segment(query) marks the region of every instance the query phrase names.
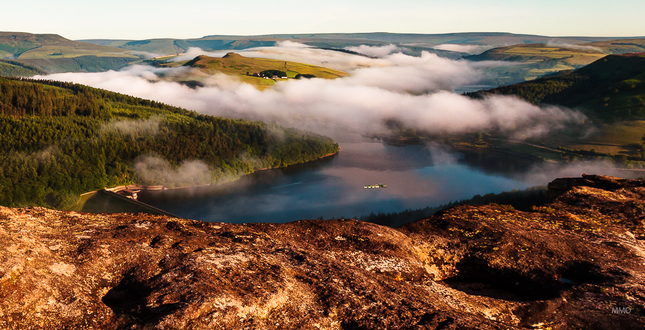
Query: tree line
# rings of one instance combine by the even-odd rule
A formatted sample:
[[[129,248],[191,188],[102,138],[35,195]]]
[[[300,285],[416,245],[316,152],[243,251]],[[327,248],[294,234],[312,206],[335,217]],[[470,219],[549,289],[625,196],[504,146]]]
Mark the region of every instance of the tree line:
[[[356,217],[356,219],[388,226],[393,227],[398,227],[411,222],[432,216],[440,211],[461,205],[484,205],[491,204],[508,209],[516,209],[522,211],[532,211],[535,206],[540,206],[546,204],[549,200],[546,187],[539,186],[525,189],[520,191],[514,190],[497,194],[493,193],[482,195],[476,195],[469,199],[453,201],[446,204],[435,206],[428,206],[424,208],[416,209],[409,209],[399,212],[390,212],[386,213],[380,212]]]

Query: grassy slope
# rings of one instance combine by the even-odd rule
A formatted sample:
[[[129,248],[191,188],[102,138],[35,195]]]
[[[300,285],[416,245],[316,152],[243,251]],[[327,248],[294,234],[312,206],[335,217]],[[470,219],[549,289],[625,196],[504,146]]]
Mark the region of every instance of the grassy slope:
[[[598,50],[591,48],[571,48],[541,44],[521,44],[495,48],[478,55],[467,57],[469,60],[480,61],[507,61],[519,63],[520,64],[506,67],[501,67],[495,70],[502,76],[501,84],[515,83],[525,80],[531,80],[550,73],[575,69],[591,63],[600,58],[604,57],[606,54]]]
[[[152,40],[134,41],[130,41],[123,44],[118,47],[125,49],[133,51],[138,51],[164,55],[167,54],[175,54],[182,53],[187,50],[176,45],[174,39],[150,39]]]
[[[133,40],[109,39],[82,39],[80,40],[76,40],[76,41],[95,44],[98,45],[115,47],[119,47],[128,42],[135,41]]]
[[[276,42],[284,39],[260,37],[238,37],[234,38],[222,38],[180,39],[150,39],[133,41],[129,40],[103,40],[99,39],[85,40],[86,42],[98,45],[106,45],[132,51],[140,51],[163,55],[172,55],[185,52],[192,47],[197,47],[207,51],[248,49],[253,47],[274,46]]]
[[[39,34],[4,32],[0,32],[0,51],[6,57],[10,56],[25,64],[37,66],[48,72],[83,71],[99,71],[118,68],[128,63],[139,59],[138,57],[121,48],[100,45],[69,40],[58,35],[52,34]]]
[[[30,66],[20,62],[12,60],[0,60],[0,76],[15,77],[28,77],[40,74],[46,74],[46,71],[33,66]]]
[[[38,59],[16,60],[17,61],[24,65],[37,67],[48,73],[71,72],[101,72],[111,70],[117,70],[138,60],[128,57],[103,57],[91,55],[85,55],[81,56],[66,58],[46,58]]]
[[[292,78],[297,74],[311,74],[319,78],[330,79],[347,76],[347,73],[332,69],[301,63],[259,58],[254,58],[244,57],[235,53],[229,53],[224,58],[219,58],[204,56],[199,56],[190,61],[171,64],[169,65],[184,65],[199,69],[207,73],[212,74],[218,72],[238,77],[243,81],[253,85],[261,89],[267,88],[275,84],[275,80],[248,76],[247,71],[249,74],[258,73],[265,70],[277,70],[284,71],[286,62],[286,72],[288,77]]]
[[[205,56],[201,56],[190,62],[190,66],[199,68],[205,70],[211,70],[233,75],[244,75],[248,72],[253,73],[258,73],[265,70],[280,70],[284,71],[285,65],[288,71],[294,71],[303,74],[311,74],[321,78],[332,79],[348,75],[344,72],[323,67],[300,63],[277,60],[258,58],[253,58],[245,57],[235,53],[228,53],[224,58],[217,58]]]
[[[645,52],[645,39],[622,39],[618,40],[601,41],[590,43],[584,44],[584,46],[588,46],[595,47],[600,49],[604,52],[608,54],[622,54],[640,52]]]
[[[107,57],[136,57],[119,48],[99,45],[69,40],[58,35],[50,34],[36,34],[22,33],[0,32],[0,50],[10,53],[15,57],[19,59],[51,58],[72,57],[87,55],[91,55]]]
[[[534,62],[553,59],[562,60],[566,63],[572,65],[586,65],[606,55],[599,51],[591,49],[577,49],[558,46],[553,46],[545,44],[521,44],[510,46],[495,48],[473,57],[473,59],[482,60],[507,60],[529,62]]]

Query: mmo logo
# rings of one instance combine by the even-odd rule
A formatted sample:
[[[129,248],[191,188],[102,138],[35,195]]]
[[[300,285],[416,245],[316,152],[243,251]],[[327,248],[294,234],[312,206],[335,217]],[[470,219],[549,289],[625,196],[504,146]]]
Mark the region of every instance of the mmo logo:
[[[617,307],[612,307],[612,313],[615,314],[631,314],[632,310],[632,308],[630,307],[619,307],[615,306]]]

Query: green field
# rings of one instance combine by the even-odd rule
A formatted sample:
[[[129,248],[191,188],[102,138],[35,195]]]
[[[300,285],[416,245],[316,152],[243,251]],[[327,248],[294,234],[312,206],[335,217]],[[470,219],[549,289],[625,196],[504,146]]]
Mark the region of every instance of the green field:
[[[17,61],[11,60],[0,60],[0,76],[13,77],[28,77],[40,74],[46,74],[46,71],[36,67],[27,65],[25,63],[21,63]]]
[[[250,84],[259,89],[265,89],[273,86],[276,82],[285,79],[269,79],[253,76],[253,74],[258,74],[263,71],[270,70],[278,70],[286,73],[288,79],[293,79],[298,74],[304,75],[307,74],[312,75],[318,78],[333,79],[349,75],[344,72],[328,68],[295,62],[258,58],[245,57],[235,53],[229,53],[225,56],[220,58],[205,56],[199,56],[190,61],[176,62],[166,62],[166,59],[158,59],[148,62],[163,67],[174,67],[185,66],[195,68],[209,75],[217,73],[222,73],[236,77],[243,82]],[[206,78],[190,72],[188,76],[172,78],[181,81],[200,81]]]
[[[490,60],[506,60],[530,62],[534,62],[552,59],[562,60],[566,63],[572,65],[585,65],[607,55],[597,50],[589,49],[579,49],[556,46],[552,46],[544,44],[521,44],[509,46],[494,48],[472,58]]]
[[[291,71],[296,74],[312,74],[319,78],[332,79],[340,77],[347,76],[347,73],[332,69],[301,63],[261,58],[253,58],[245,57],[235,53],[228,53],[224,58],[217,58],[205,56],[201,56],[185,64],[192,67],[199,68],[207,72],[220,72],[232,75],[243,75],[261,72],[267,70],[279,70],[287,72]]]
[[[110,47],[106,47],[102,49],[82,48],[77,45],[44,45],[27,51],[23,53],[21,53],[18,59],[46,59],[69,58],[81,56],[117,57],[121,57],[139,59],[139,58],[117,48],[116,49],[121,51],[114,51],[115,48]],[[95,46],[99,48],[104,46]]]
[[[599,48],[604,52],[608,54],[619,54],[634,53],[645,52],[645,39],[621,39],[615,40],[601,41],[583,44],[583,46],[589,46]]]
[[[497,82],[500,86],[538,78],[553,73],[577,69],[593,62],[609,54],[622,54],[640,52],[645,52],[645,39],[615,39],[584,43],[576,45],[564,44],[562,46],[549,44],[518,44],[491,49],[481,54],[465,57],[474,61],[506,61],[518,64],[512,66],[495,68],[493,70],[499,77]]]
[[[552,46],[545,44],[520,44],[516,45],[495,48],[478,55],[465,57],[474,61],[506,61],[518,64],[510,66],[495,68],[493,69],[499,76],[497,83],[500,85],[510,84],[528,80],[532,80],[551,73],[579,68],[607,55],[601,51],[591,48],[569,48],[562,46]]]
[[[66,57],[73,57],[87,55],[91,55],[103,57],[136,57],[123,49],[69,40],[58,35],[50,34],[38,34],[22,33],[0,32],[0,50],[11,55],[17,59],[57,58]]]
[[[147,52],[147,53],[163,55],[168,54],[177,54],[185,52],[187,49],[179,47],[173,39],[149,39],[151,40],[134,41],[130,41],[123,43],[120,45],[114,45],[114,46],[133,51]]]

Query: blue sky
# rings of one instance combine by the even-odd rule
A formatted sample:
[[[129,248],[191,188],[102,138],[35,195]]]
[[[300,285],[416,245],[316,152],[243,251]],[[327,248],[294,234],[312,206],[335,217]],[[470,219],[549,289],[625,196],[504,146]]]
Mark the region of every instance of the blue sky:
[[[441,1],[399,0],[395,1],[373,0],[325,0],[321,1],[269,0],[234,0],[224,1],[190,0],[177,1],[163,0],[112,0],[108,1],[54,0],[14,0],[4,4],[0,22],[0,31],[16,31],[38,33],[56,33],[71,39],[102,38],[123,39],[138,39],[168,37],[175,38],[193,38],[214,34],[234,34],[249,35],[279,33],[374,32],[438,33],[459,32],[506,32],[562,36],[645,36],[645,0],[585,1],[577,0],[487,1],[465,0]]]

